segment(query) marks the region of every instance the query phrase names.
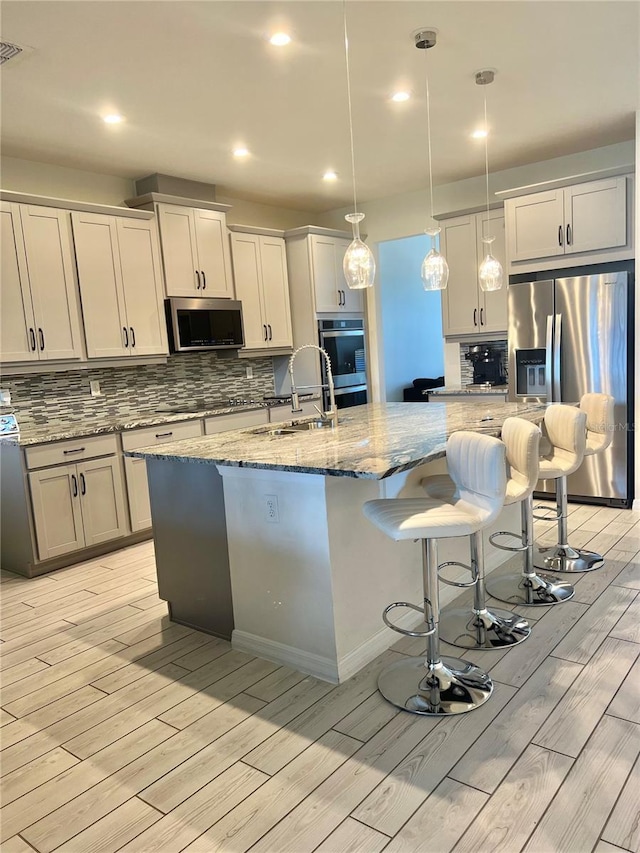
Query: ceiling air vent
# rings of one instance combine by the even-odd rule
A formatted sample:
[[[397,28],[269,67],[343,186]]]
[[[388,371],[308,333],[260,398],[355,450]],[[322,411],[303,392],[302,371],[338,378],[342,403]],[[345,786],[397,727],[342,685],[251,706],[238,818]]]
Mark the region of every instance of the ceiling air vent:
[[[0,65],[2,65],[18,56],[23,52],[24,48],[15,44],[2,41],[4,42],[0,42]]]

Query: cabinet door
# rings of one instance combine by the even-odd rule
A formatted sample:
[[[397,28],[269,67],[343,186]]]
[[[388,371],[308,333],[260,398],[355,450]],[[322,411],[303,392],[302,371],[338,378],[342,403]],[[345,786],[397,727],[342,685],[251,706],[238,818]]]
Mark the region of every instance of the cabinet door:
[[[168,352],[157,239],[154,221],[117,218],[116,223],[127,326],[129,333],[129,352],[133,355],[147,355],[164,354]]]
[[[77,464],[78,481],[80,493],[83,524],[86,547],[126,535],[127,533],[124,508],[123,486],[118,457],[110,456]]]
[[[263,303],[268,329],[269,347],[292,347],[292,330],[285,246],[284,239],[260,236],[260,254],[262,274]]]
[[[232,256],[237,298],[242,302],[243,321],[245,340],[245,349],[261,349],[268,346],[268,331],[262,298],[262,285],[260,263],[260,245],[258,235],[233,232],[231,236]]]
[[[557,189],[528,195],[513,199],[508,199],[505,203],[505,213],[507,218],[508,254],[511,262],[562,255],[565,250],[565,238],[563,200],[563,189]]]
[[[627,242],[626,211],[626,178],[620,177],[586,183],[565,188],[564,192],[565,212],[565,233],[566,253],[584,252],[624,246]]]
[[[440,235],[441,251],[448,263],[450,272],[447,288],[442,293],[443,335],[448,336],[478,333],[480,329],[479,309],[477,295],[477,274],[476,221],[474,215],[451,218],[442,222]]]
[[[478,296],[480,311],[479,322],[481,332],[506,332],[508,328],[508,307],[507,302],[508,280],[505,237],[505,218],[501,211],[494,212],[490,211],[488,219],[486,214],[476,214],[477,243],[477,267],[479,267],[487,251],[487,245],[482,243],[482,238],[486,236],[494,236],[495,240],[490,247],[491,254],[499,261],[503,268],[504,278],[502,289],[494,292],[483,292],[478,283]]]
[[[1,226],[0,277],[0,362],[32,361],[38,359],[38,354],[35,333],[35,325],[18,206],[3,201],[0,205]]]
[[[196,274],[198,263],[194,217],[192,208],[170,205],[158,204],[158,213],[167,296],[190,296],[203,295],[200,288],[201,280]]]
[[[129,335],[124,307],[124,298],[118,254],[115,218],[110,216],[73,212],[71,216],[81,296],[88,358],[122,357],[129,354]]]
[[[234,298],[228,243],[228,233],[226,227],[226,215],[222,212],[200,209],[194,209],[195,228],[197,237],[198,267],[202,276],[202,296],[213,298]]]
[[[79,308],[72,259],[71,221],[69,212],[55,209],[21,204],[20,211],[33,305],[38,335],[39,359],[78,359],[82,355],[80,337]]]
[[[80,503],[80,487],[75,465],[69,465],[35,471],[29,474],[29,478],[34,516],[34,522],[39,558],[43,560],[65,554],[82,548],[85,544]]]
[[[363,312],[363,290],[350,290],[346,283],[343,270],[343,262],[345,254],[351,241],[345,240],[335,240],[335,249],[336,276],[338,285],[342,298],[338,300],[342,303],[340,310],[343,312]]]
[[[130,514],[131,528],[133,532],[150,528],[152,524],[148,483],[145,460],[131,457],[124,457],[127,490]]]
[[[336,273],[336,259],[335,242],[332,238],[315,235],[310,235],[311,249],[311,261],[314,286],[316,312],[336,312],[339,308],[338,288]]]

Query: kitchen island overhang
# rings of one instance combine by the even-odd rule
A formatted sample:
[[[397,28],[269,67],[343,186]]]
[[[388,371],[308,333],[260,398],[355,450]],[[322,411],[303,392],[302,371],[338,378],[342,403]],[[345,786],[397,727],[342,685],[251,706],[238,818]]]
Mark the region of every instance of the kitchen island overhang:
[[[160,595],[168,601],[172,618],[225,637],[231,635],[234,647],[334,682],[344,681],[397,640],[397,636],[382,624],[381,610],[393,600],[422,600],[419,543],[391,541],[366,521],[360,509],[370,499],[418,494],[421,477],[446,471],[445,448],[449,434],[463,428],[498,436],[505,417],[518,416],[540,423],[545,406],[501,403],[473,407],[463,403],[373,404],[349,409],[337,428],[281,434],[277,429],[291,423],[182,441],[130,454],[147,460]],[[467,539],[441,540],[441,558],[468,561]],[[497,529],[518,529],[519,513],[510,506],[486,535]],[[504,554],[493,549],[487,555],[488,571],[504,561]],[[408,611],[404,627],[413,627],[419,617]],[[445,602],[455,594],[447,587],[442,593]]]

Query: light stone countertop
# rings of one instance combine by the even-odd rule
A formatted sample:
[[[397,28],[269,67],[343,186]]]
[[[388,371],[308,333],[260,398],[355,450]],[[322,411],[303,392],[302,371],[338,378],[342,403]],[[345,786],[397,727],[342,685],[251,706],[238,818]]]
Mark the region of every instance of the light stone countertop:
[[[252,403],[243,405],[231,405],[223,407],[205,408],[196,412],[182,412],[176,413],[160,412],[153,410],[118,416],[100,416],[75,420],[71,418],[51,419],[44,425],[33,426],[29,425],[21,427],[19,435],[0,436],[0,443],[28,446],[87,436],[120,432],[126,430],[218,416],[258,410],[262,408],[277,408],[286,404],[272,404]],[[316,395],[301,396],[301,401],[308,402],[320,398]],[[20,416],[18,412],[17,417],[20,426]]]
[[[167,443],[157,448],[143,448],[125,454],[139,458],[290,471],[323,475],[375,479],[382,479],[444,456],[448,435],[462,429],[499,436],[503,421],[510,416],[519,416],[536,423],[542,422],[546,406],[537,404],[490,402],[470,409],[466,403],[407,403],[369,404],[339,411],[339,427],[279,435],[270,434],[278,424]]]
[[[432,389],[427,392],[429,397],[436,396],[451,396],[467,394],[468,395],[506,395],[508,392],[508,385],[488,386],[477,384],[475,385],[468,385],[458,388],[449,386]]]

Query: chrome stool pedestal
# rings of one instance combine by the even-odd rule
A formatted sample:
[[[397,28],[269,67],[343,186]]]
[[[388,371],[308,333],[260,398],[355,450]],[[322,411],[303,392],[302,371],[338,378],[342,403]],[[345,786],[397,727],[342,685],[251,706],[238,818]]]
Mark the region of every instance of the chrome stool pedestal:
[[[561,603],[572,598],[575,593],[573,586],[568,582],[537,573],[534,564],[533,523],[533,503],[531,494],[521,502],[522,533],[520,546],[508,546],[497,541],[499,537],[510,536],[517,538],[517,534],[508,532],[493,533],[489,538],[492,545],[501,550],[524,553],[524,564],[521,572],[498,569],[491,574],[487,582],[487,588],[490,595],[499,600],[523,606],[547,606]]]
[[[584,573],[601,568],[605,562],[603,556],[597,553],[571,547],[568,542],[567,520],[568,516],[567,499],[567,482],[566,477],[556,478],[556,488],[558,535],[558,544],[547,548],[536,548],[534,558],[534,567],[547,571],[570,573]]]
[[[427,649],[425,658],[409,658],[398,661],[385,668],[378,679],[378,688],[385,699],[400,708],[415,714],[430,715],[453,715],[466,712],[478,707],[488,700],[493,690],[493,684],[488,674],[468,661],[447,657],[441,657],[439,650],[439,620],[440,616],[438,578],[437,540],[424,538],[422,545],[424,599],[424,619],[427,631],[409,631],[392,624],[387,614],[396,607],[410,607],[416,610],[422,609],[406,602],[391,603],[385,610],[383,616],[385,623],[400,633],[412,636],[422,636],[427,638]]]

